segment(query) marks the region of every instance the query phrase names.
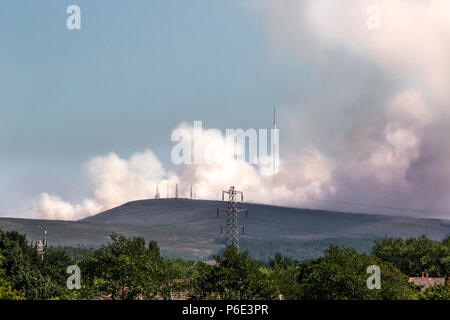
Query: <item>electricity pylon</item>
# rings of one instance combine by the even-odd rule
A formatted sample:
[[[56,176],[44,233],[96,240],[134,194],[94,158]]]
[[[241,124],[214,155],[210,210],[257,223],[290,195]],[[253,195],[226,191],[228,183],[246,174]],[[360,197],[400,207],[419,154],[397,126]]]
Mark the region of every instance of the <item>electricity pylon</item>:
[[[248,210],[245,208],[239,208],[236,203],[236,199],[239,194],[241,197],[241,201],[243,201],[243,191],[237,191],[234,186],[230,186],[229,191],[222,191],[222,201],[225,201],[224,196],[226,194],[228,194],[228,206],[225,208],[217,207],[217,217],[219,217],[219,211],[222,210],[227,213],[227,245],[235,247],[239,253],[239,233],[238,214],[244,212],[246,213],[246,217],[248,217]]]

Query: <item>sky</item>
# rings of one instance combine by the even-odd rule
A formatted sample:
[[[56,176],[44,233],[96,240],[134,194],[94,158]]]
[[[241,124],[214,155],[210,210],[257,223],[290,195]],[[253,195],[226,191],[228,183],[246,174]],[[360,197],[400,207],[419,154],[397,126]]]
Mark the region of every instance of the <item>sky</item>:
[[[233,184],[244,190],[249,201],[293,206],[384,214],[450,218],[450,168],[450,143],[445,138],[450,131],[448,90],[450,86],[450,3],[446,0],[383,0],[315,1],[297,0],[275,1],[264,0],[116,1],[24,1],[0,0],[0,216],[61,219],[79,219],[128,201],[154,197],[156,183],[164,196],[167,184],[171,191],[177,182],[184,195],[192,184],[198,197],[216,199],[220,191]],[[171,160],[173,130],[180,127],[190,128],[195,120],[202,120],[204,128],[271,128],[274,104],[280,131],[280,173],[270,179],[260,174],[257,167],[238,161],[226,152],[224,163],[215,165],[176,166]],[[77,4],[81,10],[81,30],[69,30],[66,26],[67,6]],[[380,29],[367,28],[368,5],[376,5],[380,10]],[[204,140],[209,152],[217,152],[221,139]]]

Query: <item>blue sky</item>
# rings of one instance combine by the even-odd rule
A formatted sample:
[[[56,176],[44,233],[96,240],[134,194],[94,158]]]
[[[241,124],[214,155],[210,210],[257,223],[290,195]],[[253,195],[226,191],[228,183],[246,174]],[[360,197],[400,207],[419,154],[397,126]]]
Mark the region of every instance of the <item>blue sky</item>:
[[[182,121],[203,120],[205,127],[224,128],[270,128],[272,106],[279,101],[287,78],[298,77],[302,82],[302,73],[296,74],[289,63],[271,63],[264,34],[263,21],[236,1],[133,1],[126,4],[122,1],[76,1],[81,9],[81,30],[68,30],[65,24],[68,14],[64,11],[73,1],[20,1],[0,0],[0,111],[0,136],[1,156],[0,209],[13,211],[19,201],[31,199],[44,190],[58,193],[70,199],[82,195],[84,189],[80,171],[84,162],[91,157],[114,151],[124,157],[150,147],[163,162],[169,165],[170,149],[170,132]]]

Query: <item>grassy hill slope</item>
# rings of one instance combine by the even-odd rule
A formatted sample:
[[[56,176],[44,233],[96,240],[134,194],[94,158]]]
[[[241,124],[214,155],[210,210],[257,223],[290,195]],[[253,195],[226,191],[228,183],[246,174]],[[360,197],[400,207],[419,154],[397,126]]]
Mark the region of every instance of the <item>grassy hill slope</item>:
[[[143,236],[147,240],[157,240],[165,255],[206,260],[223,248],[225,242],[226,216],[222,211],[218,219],[216,214],[219,201],[180,199],[158,199],[133,201],[79,221],[58,221],[8,218],[0,218],[0,229],[17,231],[26,234],[29,239],[41,239],[43,230],[48,230],[47,238],[52,246],[71,246],[98,247],[105,243],[112,231],[128,236]],[[322,250],[332,243],[354,247],[360,251],[369,251],[374,239],[386,236],[405,237],[425,235],[433,239],[441,239],[450,232],[450,221],[446,220],[359,214],[292,208],[246,203],[249,212],[248,219],[244,214],[240,216],[240,223],[245,226],[245,234],[241,238],[241,249],[248,249],[255,258],[265,259],[278,251],[299,259],[313,258],[321,254]],[[220,225],[224,234],[220,237]]]

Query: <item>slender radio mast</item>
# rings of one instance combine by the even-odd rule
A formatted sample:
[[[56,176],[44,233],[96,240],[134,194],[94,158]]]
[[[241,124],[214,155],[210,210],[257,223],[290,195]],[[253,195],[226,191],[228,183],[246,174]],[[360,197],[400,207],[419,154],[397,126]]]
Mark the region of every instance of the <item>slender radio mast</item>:
[[[273,136],[278,134],[278,133],[276,121],[276,106],[274,106],[273,109],[273,125],[271,137],[272,145],[271,151],[272,157],[272,173],[274,177],[277,171],[276,168],[276,154],[278,150],[277,149],[277,140],[278,136]]]
[[[160,199],[160,194],[158,189],[158,185],[157,183],[156,188],[155,199]]]
[[[276,123],[276,106],[274,106],[273,109],[273,129],[276,129],[277,128]]]

